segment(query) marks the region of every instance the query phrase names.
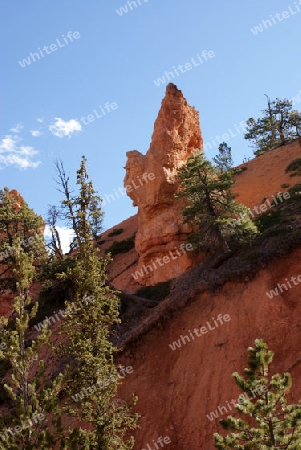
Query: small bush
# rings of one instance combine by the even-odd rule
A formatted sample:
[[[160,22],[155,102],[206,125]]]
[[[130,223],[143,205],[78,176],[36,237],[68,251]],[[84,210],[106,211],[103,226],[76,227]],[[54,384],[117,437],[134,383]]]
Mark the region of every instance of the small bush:
[[[290,233],[291,228],[289,228],[285,223],[283,224],[278,226],[267,230],[265,231],[264,236],[266,238],[275,237],[281,235],[286,235],[289,231]]]
[[[292,187],[288,190],[290,197],[285,203],[287,210],[287,214],[285,215],[289,218],[288,219],[292,220],[293,216],[296,220],[296,218],[300,218],[301,210],[301,183],[297,183]]]
[[[74,268],[76,262],[74,258],[68,256],[61,260],[54,258],[39,267],[37,274],[37,280],[43,282],[50,280],[55,280],[60,273],[66,272],[70,269]]]
[[[135,293],[136,295],[152,300],[158,301],[162,300],[167,297],[170,293],[170,281],[166,281],[168,282],[160,282],[153,286],[148,286],[139,288]]]
[[[290,175],[291,177],[296,176],[301,176],[301,158],[297,158],[288,165],[285,171],[286,173],[291,172],[292,172]]]
[[[134,248],[135,244],[134,242],[135,240],[135,235],[133,235],[133,236],[125,240],[119,241],[114,241],[110,247],[106,250],[106,253],[111,253],[112,257],[120,253],[125,253],[129,251]]]
[[[290,184],[284,183],[285,184],[281,184],[281,188],[285,188],[283,189],[288,188],[290,187]]]
[[[242,173],[247,170],[247,166],[244,166],[240,167],[232,169],[234,175],[238,175]]]
[[[261,233],[270,228],[279,225],[281,222],[281,211],[278,209],[274,210],[270,210],[260,215],[260,217],[256,218],[255,223],[258,229]]]
[[[113,229],[113,231],[108,234],[108,237],[112,237],[120,234],[123,233],[124,229],[120,228],[115,228],[117,229]]]
[[[296,184],[288,190],[288,191],[290,195],[290,201],[295,200],[300,200],[301,198],[301,183],[298,183]]]

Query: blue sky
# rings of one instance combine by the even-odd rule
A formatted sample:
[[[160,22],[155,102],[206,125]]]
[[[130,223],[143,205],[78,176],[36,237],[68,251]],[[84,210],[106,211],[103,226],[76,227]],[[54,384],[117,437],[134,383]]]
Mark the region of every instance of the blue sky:
[[[1,54],[2,66],[1,96],[2,100],[2,117],[0,133],[0,167],[1,187],[16,188],[35,211],[45,216],[49,204],[58,204],[60,197],[54,183],[54,159],[61,159],[73,180],[82,154],[87,156],[89,173],[99,194],[104,197],[123,186],[126,151],[137,149],[144,154],[149,147],[154,124],[165,90],[166,83],[157,87],[154,81],[178,65],[190,62],[204,51],[214,51],[214,56],[202,64],[176,76],[173,81],[191,104],[200,112],[200,120],[205,144],[230,130],[236,135],[235,126],[251,116],[257,117],[265,106],[265,93],[271,97],[290,98],[299,96],[300,102],[294,107],[301,110],[300,46],[301,0],[255,0],[248,2],[213,0],[136,0],[136,6],[124,0],[99,1],[55,0],[48,2],[11,0],[2,4]],[[136,212],[129,197],[121,196],[104,207],[106,228],[113,226]],[[228,141],[237,165],[253,154],[242,132]],[[217,147],[207,145],[206,155],[211,159],[217,152]],[[256,33],[250,29],[261,24],[263,30]],[[88,122],[88,115],[94,115],[94,121]],[[33,54],[40,51],[40,60]]]

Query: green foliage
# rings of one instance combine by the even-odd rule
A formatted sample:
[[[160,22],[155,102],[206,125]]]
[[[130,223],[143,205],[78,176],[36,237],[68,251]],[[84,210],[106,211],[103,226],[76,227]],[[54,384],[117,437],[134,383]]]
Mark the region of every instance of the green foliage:
[[[198,248],[213,250],[222,249],[223,251],[230,252],[229,241],[235,241],[240,243],[249,242],[257,231],[255,226],[249,217],[247,208],[243,205],[237,203],[234,199],[231,189],[234,182],[233,175],[231,170],[221,173],[205,157],[202,153],[196,151],[179,170],[177,177],[180,182],[180,189],[175,197],[185,197],[189,203],[183,210],[184,221],[192,224],[194,229],[189,238],[190,242]]]
[[[286,173],[293,172],[290,176],[301,176],[301,158],[297,158],[288,165],[285,171]]]
[[[97,197],[91,181],[88,182],[88,175],[86,171],[86,160],[83,156],[80,168],[77,172],[77,183],[79,191],[72,201],[71,207],[74,212],[74,220],[76,224],[76,258],[74,268],[69,268],[62,278],[69,278],[73,280],[74,285],[72,302],[66,302],[65,317],[61,332],[66,335],[67,343],[63,350],[64,354],[71,356],[72,364],[64,380],[66,396],[64,402],[64,409],[68,415],[76,416],[76,425],[66,438],[69,448],[81,450],[91,449],[114,450],[129,450],[133,448],[134,438],[128,435],[128,431],[136,427],[137,415],[131,414],[130,406],[116,407],[114,400],[117,390],[118,376],[114,361],[114,356],[117,350],[109,340],[109,334],[112,326],[120,322],[119,315],[120,302],[115,292],[106,285],[106,268],[110,258],[99,258],[97,250],[93,242],[93,221],[90,214],[92,203],[95,207]],[[79,392],[84,390],[89,393],[84,400],[78,403],[75,399]],[[94,212],[98,218],[101,213],[94,208]]]
[[[301,184],[298,183],[286,192],[290,195],[286,195],[285,201],[277,205],[273,204],[271,209],[269,209],[255,218],[255,223],[264,238],[287,234],[291,234],[298,222],[298,217],[301,211]],[[276,198],[276,193],[274,197]]]
[[[301,183],[296,183],[295,185],[289,188],[287,192],[290,194],[290,198],[285,201],[285,213],[286,223],[291,225],[290,228],[294,228],[299,226],[299,219],[301,212]]]
[[[61,280],[53,282],[49,285],[45,285],[40,292],[39,297],[39,308],[37,312],[36,317],[29,322],[31,327],[35,325],[40,322],[44,321],[46,317],[50,317],[56,312],[57,312],[65,307],[65,301],[71,297],[72,289],[72,284],[71,280]]]
[[[292,201],[296,202],[297,201],[299,203],[301,199],[301,183],[297,183],[291,188],[287,191],[290,193],[290,197],[289,201],[292,202]]]
[[[219,153],[219,154],[214,157],[213,160],[216,165],[220,171],[221,173],[226,172],[231,169],[233,165],[233,161],[231,151],[231,147],[228,147],[227,143],[226,142],[222,142],[222,144],[221,142],[218,149]]]
[[[298,111],[294,111],[296,110],[292,111],[291,112],[289,118],[289,124],[294,130],[293,134],[292,132],[292,137],[294,138],[298,138],[298,140],[301,147],[301,113]]]
[[[282,213],[281,215],[281,211],[278,207],[278,209],[269,210],[263,213],[258,217],[255,219],[255,223],[261,233],[272,227],[274,227],[280,224],[281,223]]]
[[[134,235],[129,238],[125,240],[119,241],[114,241],[110,247],[106,250],[106,253],[111,253],[112,257],[120,253],[126,253],[135,247],[135,235]]]
[[[267,96],[268,107],[262,111],[264,116],[258,119],[250,118],[246,121],[247,129],[244,138],[253,142],[254,154],[258,156],[278,146],[286,144],[289,140],[299,138],[300,140],[301,126],[301,114],[297,111],[292,111],[292,102],[286,99],[280,100],[282,99],[270,100]]]
[[[59,192],[63,193],[64,197],[59,208],[55,206],[51,206],[48,211],[47,224],[51,234],[51,238],[48,246],[57,259],[63,259],[67,256],[63,254],[60,235],[57,225],[57,220],[61,219],[65,221],[68,228],[73,230],[73,240],[70,244],[70,248],[69,253],[76,249],[76,246],[79,239],[80,230],[78,228],[79,224],[76,217],[82,213],[78,210],[79,206],[79,202],[74,202],[72,191],[69,185],[69,177],[67,175],[62,161],[56,161],[55,165],[57,176],[57,180],[56,181],[59,186]],[[98,195],[94,195],[94,199],[90,201],[89,206],[85,213],[89,219],[91,235],[97,243],[102,227],[103,213],[100,207],[102,200]]]
[[[44,282],[39,294],[39,308],[36,317],[30,323],[31,326],[44,320],[45,316],[51,316],[54,310],[62,309],[65,305],[65,300],[71,298],[73,287],[73,281],[70,279],[59,279],[63,273],[65,273],[75,267],[75,257],[66,256],[64,259],[58,259],[53,255],[51,255],[47,262],[39,267],[37,277],[37,281]]]
[[[29,321],[35,318],[38,308],[38,303],[33,303],[29,295],[29,289],[34,277],[33,254],[25,252],[21,245],[21,239],[17,237],[11,241],[15,249],[14,258],[12,265],[13,274],[16,281],[16,289],[17,295],[14,300],[13,311],[14,320],[9,322],[6,318],[1,317],[1,323],[4,327],[2,331],[2,342],[6,344],[6,349],[0,350],[0,359],[10,368],[4,387],[11,402],[10,412],[1,417],[0,448],[7,450],[46,450],[50,448],[54,448],[57,443],[61,443],[61,426],[58,394],[61,388],[62,373],[50,382],[46,381],[44,363],[39,357],[40,350],[48,343],[51,333],[47,327],[33,340],[29,341]]]
[[[235,431],[224,437],[214,432],[215,448],[222,450],[255,450],[259,449],[296,450],[300,448],[301,442],[301,404],[287,404],[286,396],[290,390],[292,383],[290,373],[269,375],[269,366],[273,359],[273,352],[269,351],[266,343],[261,339],[255,339],[255,348],[248,348],[248,368],[244,369],[245,377],[240,375],[236,371],[233,375],[236,384],[247,396],[241,395],[236,408],[238,412],[248,417],[248,421],[230,416],[226,419],[219,420],[225,430]]]
[[[113,231],[108,234],[108,237],[112,237],[120,234],[123,233],[124,229],[122,228],[116,228],[118,229],[113,229]]]
[[[59,274],[63,273],[74,267],[75,263],[75,258],[70,256],[66,256],[63,260],[55,258],[54,256],[51,256],[46,263],[41,266],[38,272],[38,276],[37,277],[38,281],[43,282],[50,282],[58,278]]]
[[[44,238],[40,231],[44,225],[42,217],[36,215],[32,209],[30,209],[26,202],[17,195],[16,191],[9,192],[6,186],[4,190],[0,190],[0,260],[5,262],[5,266],[1,269],[0,286],[3,290],[7,288],[14,290],[16,280],[11,274],[11,270],[16,259],[16,251],[15,242],[18,237],[20,240],[20,245],[22,249],[26,254],[30,254],[34,256],[35,264],[37,265],[44,261],[47,256],[44,245]]]
[[[247,170],[247,166],[242,166],[240,167],[234,168],[232,169],[233,173],[233,175],[239,175],[245,171]]]
[[[153,286],[147,286],[139,288],[135,293],[137,295],[151,300],[160,301],[169,296],[170,292],[170,281],[166,281],[168,282],[160,282]]]

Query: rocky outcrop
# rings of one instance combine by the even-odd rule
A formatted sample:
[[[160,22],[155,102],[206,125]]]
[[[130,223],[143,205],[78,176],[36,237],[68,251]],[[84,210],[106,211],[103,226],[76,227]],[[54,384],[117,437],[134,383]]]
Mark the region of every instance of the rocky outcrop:
[[[154,126],[154,130],[149,150],[144,156],[136,150],[127,152],[126,174],[124,184],[127,193],[132,200],[134,205],[138,207],[138,229],[135,242],[135,248],[139,255],[139,261],[136,273],[136,280],[139,284],[149,285],[181,275],[193,262],[192,252],[184,246],[187,235],[190,231],[189,225],[183,223],[181,212],[184,206],[184,200],[173,198],[178,186],[175,177],[178,169],[196,149],[202,150],[203,144],[199,121],[199,115],[195,108],[189,105],[181,92],[172,82],[166,89],[166,94]]]

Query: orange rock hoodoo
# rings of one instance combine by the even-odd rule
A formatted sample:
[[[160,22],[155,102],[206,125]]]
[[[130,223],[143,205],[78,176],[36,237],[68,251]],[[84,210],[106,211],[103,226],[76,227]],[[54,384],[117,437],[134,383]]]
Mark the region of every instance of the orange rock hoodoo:
[[[128,194],[138,208],[138,231],[136,235],[135,247],[139,255],[138,270],[142,271],[139,283],[145,285],[153,284],[181,275],[192,263],[191,253],[179,251],[179,247],[185,240],[190,229],[188,225],[183,223],[181,212],[184,206],[183,199],[175,199],[174,194],[178,188],[175,178],[178,169],[196,149],[203,150],[203,141],[200,128],[198,111],[188,104],[182,93],[174,84],[170,83],[166,89],[166,95],[162,102],[161,108],[155,123],[150,147],[145,156],[136,150],[127,152],[126,174],[124,184]],[[164,263],[164,267],[158,264],[157,259],[168,255],[172,263]]]

